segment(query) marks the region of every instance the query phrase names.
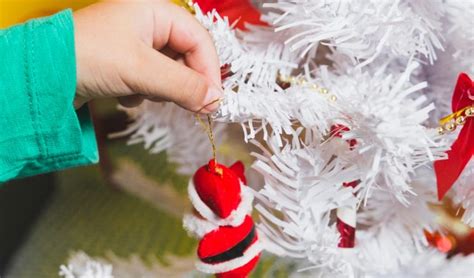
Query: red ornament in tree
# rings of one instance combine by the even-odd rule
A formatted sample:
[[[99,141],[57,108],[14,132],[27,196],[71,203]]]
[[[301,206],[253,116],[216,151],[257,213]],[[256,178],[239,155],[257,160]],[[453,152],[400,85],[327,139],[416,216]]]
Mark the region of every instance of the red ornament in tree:
[[[352,248],[355,246],[356,224],[357,212],[356,208],[338,208],[336,212],[337,217],[336,222],[336,227],[340,234],[340,239],[337,247],[344,248]],[[338,138],[342,138],[342,133],[351,130],[346,126],[338,124],[331,126],[330,135]],[[350,150],[354,149],[358,141],[354,139],[346,140],[346,142],[349,146]],[[359,183],[358,179],[357,181],[345,182],[343,184],[344,187],[350,187],[355,188]]]
[[[446,125],[441,127],[443,132],[443,128],[449,131],[462,124],[462,128],[457,138],[447,153],[449,159],[443,160],[437,160],[434,164],[437,179],[438,197],[441,200],[457,179],[474,154],[474,121],[472,117],[474,117],[474,84],[466,73],[460,73],[452,98],[452,108],[453,114],[441,120]]]
[[[260,19],[261,15],[260,11],[253,6],[248,0],[194,0],[193,2],[197,3],[204,14],[211,11],[214,9],[223,17],[228,17],[230,23],[232,24],[237,21],[236,28],[243,30],[245,30],[245,23],[257,25],[268,25]]]
[[[330,134],[333,136],[340,138],[342,138],[342,133],[350,130],[347,126],[338,124],[334,125],[332,125],[330,129]],[[346,141],[349,145],[351,150],[356,146],[357,142],[357,140],[355,139],[346,140]]]
[[[197,170],[188,187],[189,196],[194,207],[199,216],[193,215],[185,216],[184,225],[188,231],[192,232],[201,238],[198,248],[198,256],[202,262],[197,263],[197,268],[206,273],[214,274],[218,277],[246,277],[253,269],[258,261],[262,249],[254,222],[249,214],[252,209],[253,194],[245,185],[244,166],[241,162],[237,162],[228,168],[213,159]]]

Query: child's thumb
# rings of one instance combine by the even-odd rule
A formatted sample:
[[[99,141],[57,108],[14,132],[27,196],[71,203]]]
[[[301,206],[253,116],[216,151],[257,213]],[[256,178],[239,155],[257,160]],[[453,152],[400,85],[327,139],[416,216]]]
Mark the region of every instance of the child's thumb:
[[[143,94],[148,98],[153,99],[162,99],[174,102],[186,109],[196,112],[208,113],[217,109],[219,104],[217,100],[221,98],[223,94],[222,90],[216,85],[199,73],[188,67],[175,61],[153,49],[145,49],[142,52],[131,73],[132,77],[131,83],[137,86],[131,86],[134,90]]]

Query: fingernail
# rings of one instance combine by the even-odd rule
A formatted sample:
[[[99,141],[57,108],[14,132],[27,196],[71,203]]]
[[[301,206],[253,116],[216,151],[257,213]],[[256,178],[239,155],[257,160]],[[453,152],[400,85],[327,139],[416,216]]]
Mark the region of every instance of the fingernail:
[[[204,100],[204,107],[202,111],[202,112],[207,113],[213,112],[213,111],[217,110],[220,104],[220,100],[223,96],[223,92],[221,89],[214,86],[210,86],[208,90],[206,96]]]

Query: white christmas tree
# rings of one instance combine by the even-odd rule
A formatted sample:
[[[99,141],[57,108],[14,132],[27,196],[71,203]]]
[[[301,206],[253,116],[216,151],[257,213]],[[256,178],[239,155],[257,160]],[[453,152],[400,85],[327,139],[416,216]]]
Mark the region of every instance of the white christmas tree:
[[[298,265],[295,276],[349,277],[356,276],[379,277],[439,277],[472,275],[473,256],[447,259],[428,246],[423,230],[433,231],[439,228],[429,203],[436,203],[436,180],[433,170],[433,162],[444,157],[455,136],[439,135],[437,129],[437,122],[441,116],[449,114],[452,91],[458,74],[462,71],[472,75],[474,71],[474,2],[457,0],[371,0],[363,1],[331,0],[276,0],[257,3],[268,26],[247,26],[247,31],[236,30],[229,21],[215,11],[204,15],[195,4],[196,17],[212,35],[221,63],[231,74],[223,80],[225,95],[218,111],[212,117],[215,122],[216,138],[222,139],[230,123],[241,123],[244,133],[243,142],[257,145],[261,151],[253,154],[253,167],[262,178],[263,183],[251,185],[255,190],[258,228],[270,252],[289,259]],[[147,102],[131,112],[135,121],[123,134],[131,134],[131,143],[142,143],[154,153],[166,150],[171,160],[179,164],[181,174],[191,174],[211,157],[207,135],[201,131],[191,112],[185,111],[173,104]],[[466,210],[464,217],[465,224],[474,225],[474,166],[471,162],[450,193]],[[338,248],[341,235],[334,220],[335,212],[343,218],[349,213],[357,234],[354,248]],[[344,127],[340,132],[334,132],[334,127]],[[346,185],[355,181],[355,187]],[[357,221],[353,215],[357,209]],[[326,62],[320,63],[322,55]]]

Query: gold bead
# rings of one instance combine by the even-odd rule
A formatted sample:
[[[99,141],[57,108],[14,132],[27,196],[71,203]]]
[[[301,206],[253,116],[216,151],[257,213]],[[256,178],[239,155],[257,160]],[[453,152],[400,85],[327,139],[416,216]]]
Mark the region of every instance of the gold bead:
[[[317,90],[318,89],[318,85],[314,84],[311,84],[311,89]]]
[[[474,106],[473,106],[469,107],[469,108],[465,110],[465,115],[466,117],[470,117],[474,116]]]
[[[289,79],[289,82],[293,84],[295,84],[297,80],[295,77],[291,76]]]
[[[453,122],[449,122],[451,123],[448,123],[445,125],[445,129],[448,131],[452,131],[456,128],[456,124]]]
[[[456,125],[463,125],[465,122],[465,117],[463,116],[458,116],[460,117],[456,118],[455,123],[456,121]]]
[[[337,99],[338,98],[334,95],[333,94],[330,98],[331,101],[335,102]]]
[[[305,85],[307,84],[307,81],[304,79],[300,79],[300,85],[304,86]]]
[[[438,129],[437,130],[439,135],[443,135],[445,130],[444,129],[443,127],[438,127]]]
[[[325,94],[329,93],[327,92],[329,91],[325,88],[321,88],[320,91],[320,93]]]

